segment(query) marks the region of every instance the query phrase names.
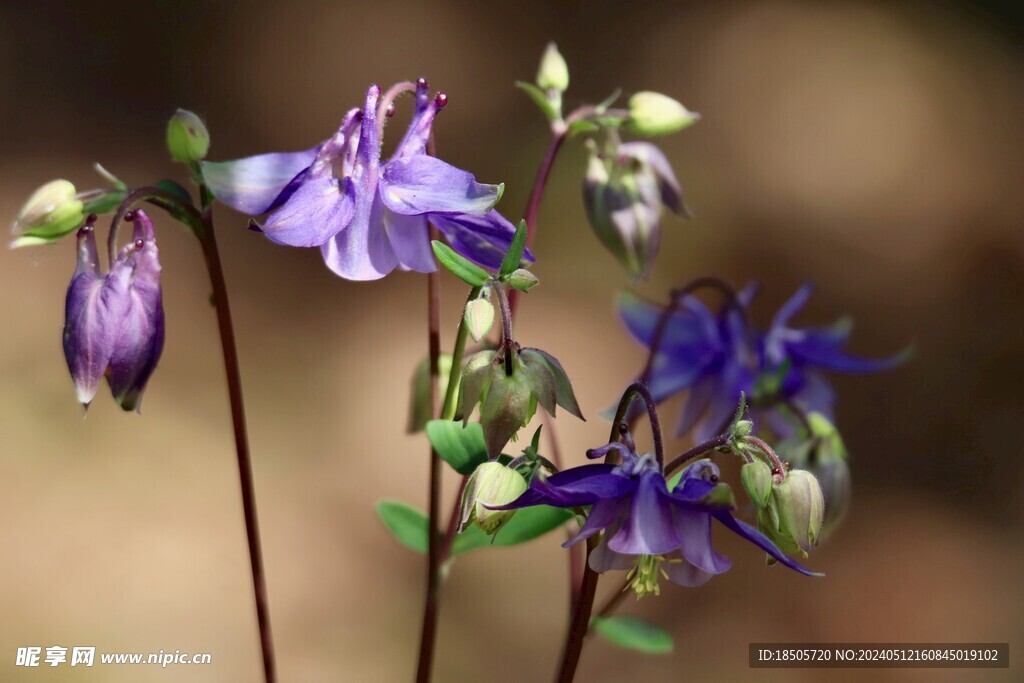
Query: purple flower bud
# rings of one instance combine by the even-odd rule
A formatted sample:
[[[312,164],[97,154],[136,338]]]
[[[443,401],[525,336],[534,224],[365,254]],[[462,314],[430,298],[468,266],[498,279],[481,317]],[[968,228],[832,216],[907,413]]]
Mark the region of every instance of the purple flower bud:
[[[585,205],[591,225],[598,237],[635,278],[646,278],[652,267],[660,246],[662,206],[666,206],[679,215],[686,215],[681,189],[667,160],[657,147],[649,143],[633,142],[618,145],[610,154],[599,155],[593,148],[583,186]]]
[[[164,325],[158,252],[152,223],[143,211],[135,211],[132,241],[124,247],[105,276],[100,273],[93,226],[94,216],[78,233],[78,257],[76,269],[68,289],[63,340],[65,356],[81,403],[87,407],[95,395],[101,378],[106,375],[115,399],[124,410],[138,410],[144,388],[159,359],[164,344]]]

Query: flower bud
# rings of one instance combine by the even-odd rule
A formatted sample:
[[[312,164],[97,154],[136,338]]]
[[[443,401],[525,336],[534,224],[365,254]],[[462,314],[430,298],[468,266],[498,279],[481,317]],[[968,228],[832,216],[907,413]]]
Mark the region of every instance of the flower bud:
[[[160,357],[164,341],[164,322],[158,253],[152,224],[142,210],[134,211],[134,234],[131,242],[124,247],[106,276],[100,274],[93,226],[89,223],[78,232],[78,264],[67,292],[63,343],[66,360],[77,390],[79,401],[87,406],[95,396],[101,378],[106,376],[116,401],[124,410],[138,410],[144,389]]]
[[[796,468],[805,469],[814,475],[820,485],[824,500],[825,511],[821,534],[822,540],[831,534],[841,523],[849,507],[851,496],[851,478],[847,458],[847,452],[840,433],[824,415],[812,411],[807,417],[813,437],[809,439],[792,439],[784,443],[780,455],[784,453]]]
[[[699,114],[690,112],[679,102],[665,95],[654,92],[647,91],[634,94],[629,101],[630,117],[627,122],[628,129],[637,134],[647,136],[656,136],[676,132],[696,122],[700,118]]]
[[[771,496],[773,480],[771,470],[764,461],[756,459],[744,464],[741,469],[741,482],[750,499],[760,510],[767,506]]]
[[[464,321],[470,335],[474,341],[479,342],[488,332],[491,328],[494,321],[495,313],[493,305],[485,298],[477,298],[467,303],[464,312]]]
[[[21,209],[11,228],[13,234],[20,236],[11,243],[11,248],[52,243],[69,234],[84,223],[85,216],[83,203],[76,195],[75,185],[66,180],[54,180],[37,189]]]
[[[543,90],[553,89],[563,93],[569,86],[569,72],[567,64],[554,42],[550,42],[547,47],[542,57],[536,79],[537,85]]]
[[[540,283],[539,280],[531,271],[521,268],[514,271],[504,279],[511,287],[519,291],[525,292]]]
[[[733,427],[733,437],[738,438],[750,435],[753,429],[753,422],[750,420],[738,420]]]
[[[210,140],[206,126],[196,114],[183,109],[178,109],[168,122],[166,137],[166,143],[172,157],[176,161],[187,163],[197,162],[205,158],[209,148]]]
[[[622,143],[608,154],[599,154],[595,146],[591,145],[591,154],[583,186],[584,202],[590,224],[601,241],[623,264],[634,278],[646,277],[652,267],[660,246],[661,218],[664,205],[680,215],[686,215],[681,190],[668,161],[658,148],[648,142]]]
[[[792,470],[786,473],[784,481],[773,485],[770,506],[778,520],[778,532],[791,540],[806,555],[813,545],[817,544],[821,529],[824,515],[824,501],[822,491],[815,477],[805,470]]]
[[[480,464],[470,477],[464,489],[461,503],[460,532],[465,530],[469,525],[475,523],[485,534],[492,535],[510,520],[516,510],[493,510],[488,508],[508,504],[520,497],[527,490],[527,483],[520,473],[495,461]]]
[[[533,416],[536,406],[536,400],[529,385],[518,372],[508,377],[501,366],[492,365],[490,370],[492,376],[486,397],[481,404],[480,411],[481,425],[483,429],[488,455],[493,458],[498,457],[505,445]]]

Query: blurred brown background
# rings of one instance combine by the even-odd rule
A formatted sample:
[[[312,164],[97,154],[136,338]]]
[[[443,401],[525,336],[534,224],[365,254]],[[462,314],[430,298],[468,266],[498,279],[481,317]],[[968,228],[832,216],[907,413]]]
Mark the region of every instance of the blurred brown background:
[[[811,560],[828,578],[814,581],[763,566],[760,554],[721,533],[716,542],[735,568],[698,590],[669,588],[658,598],[624,606],[673,630],[675,653],[643,657],[594,640],[584,653],[579,680],[852,680],[897,681],[1019,680],[1019,671],[750,671],[746,647],[750,641],[1010,641],[1012,659],[1022,656],[1021,446],[1024,261],[1020,10],[984,4],[789,2],[651,4],[603,1],[544,3],[380,2],[3,3],[0,7],[0,213],[11,218],[34,187],[62,176],[84,188],[100,184],[89,168],[97,160],[134,185],[181,173],[163,150],[164,121],[180,105],[203,115],[213,135],[212,160],[308,146],[326,137],[367,86],[425,75],[451,98],[435,129],[442,156],[487,181],[508,183],[502,210],[517,218],[548,137],[538,113],[511,81],[532,78],[545,41],[556,39],[572,70],[567,105],[600,100],[615,88],[663,90],[705,116],[697,126],[662,141],[699,217],[686,224],[669,218],[655,280],[640,289],[653,297],[700,274],[764,282],[757,310],[763,322],[804,278],[820,284],[802,322],[854,315],[853,352],[881,356],[916,341],[914,362],[883,377],[836,377],[838,421],[855,461],[855,500],[848,522]],[[163,217],[159,223],[169,341],[140,415],[122,415],[102,391],[83,421],[60,350],[63,297],[75,261],[71,241],[44,250],[1,251],[0,521],[0,679],[14,681],[256,681],[258,652],[227,402],[206,275],[194,240]],[[245,230],[245,217],[221,209],[219,231],[238,329],[281,678],[294,683],[408,680],[415,665],[424,560],[395,545],[376,520],[372,503],[384,496],[426,505],[426,442],[404,434],[407,379],[426,349],[424,277],[400,273],[377,283],[346,283],[325,270],[316,251],[283,249]],[[565,447],[576,462],[606,435],[597,412],[612,402],[644,359],[613,316],[612,298],[627,278],[588,230],[579,196],[584,154],[575,145],[558,161],[541,219],[537,271],[543,283],[525,302],[517,336],[562,358],[590,423],[558,420]],[[555,665],[566,609],[564,553],[555,534],[530,545],[471,555],[455,565],[443,604],[436,681],[547,681]],[[95,645],[101,651],[210,651],[213,666],[16,669],[15,649],[27,645]],[[445,279],[445,347],[451,343],[463,287]]]

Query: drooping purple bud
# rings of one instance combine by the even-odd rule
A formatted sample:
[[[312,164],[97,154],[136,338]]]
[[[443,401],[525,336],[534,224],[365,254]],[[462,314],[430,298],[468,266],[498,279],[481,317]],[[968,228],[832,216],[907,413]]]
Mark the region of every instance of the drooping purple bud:
[[[117,293],[122,281],[103,277],[100,272],[93,225],[97,217],[91,215],[77,234],[77,265],[67,292],[63,341],[65,357],[76,388],[78,400],[87,407],[96,394],[100,381],[108,366],[118,325],[123,314],[124,297]]]
[[[66,360],[76,388],[79,401],[86,406],[93,400],[102,376],[107,375],[115,400],[126,410],[137,410],[146,383],[156,365],[163,347],[164,331],[162,300],[159,279],[160,268],[152,223],[143,211],[136,211],[131,215],[135,225],[133,240],[123,248],[106,277],[100,273],[93,226],[95,215],[79,230],[77,266],[67,293],[63,343]]]
[[[130,270],[124,315],[112,348],[108,379],[114,398],[124,410],[139,410],[142,394],[162,352],[165,337],[164,316],[160,278],[161,269],[153,224],[143,210],[136,210],[134,214],[134,228],[133,241],[125,248],[111,272],[113,278],[122,267]]]

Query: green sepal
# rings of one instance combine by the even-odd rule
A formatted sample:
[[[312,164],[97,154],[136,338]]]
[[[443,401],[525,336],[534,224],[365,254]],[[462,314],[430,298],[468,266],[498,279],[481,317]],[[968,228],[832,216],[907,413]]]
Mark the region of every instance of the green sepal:
[[[512,239],[508,250],[501,264],[499,272],[499,277],[505,277],[510,275],[519,268],[526,243],[528,229],[525,220],[521,220],[516,230]]]
[[[438,260],[447,270],[467,284],[476,287],[482,286],[491,280],[490,273],[460,255],[440,241],[434,240],[430,243]]]

